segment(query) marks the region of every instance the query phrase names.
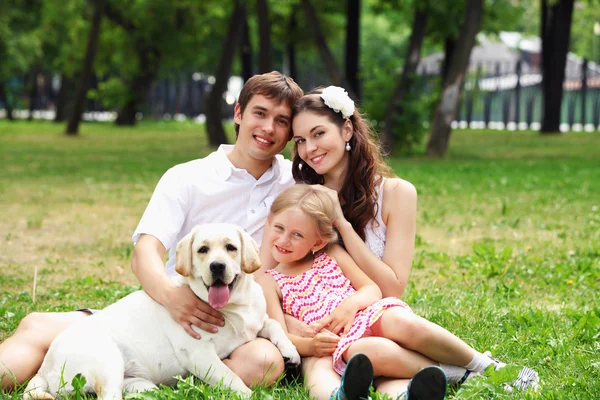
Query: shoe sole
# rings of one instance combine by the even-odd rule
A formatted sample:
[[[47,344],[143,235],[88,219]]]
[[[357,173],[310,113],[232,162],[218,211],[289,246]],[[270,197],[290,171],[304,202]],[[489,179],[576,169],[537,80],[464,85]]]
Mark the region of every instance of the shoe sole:
[[[443,371],[437,367],[428,367],[419,371],[413,378],[410,383],[408,390],[408,399],[413,400],[442,400],[445,398],[447,383],[446,377]]]
[[[344,376],[344,383],[343,392],[345,393],[347,400],[351,400],[368,399],[373,378],[373,368],[369,359],[365,354],[358,353],[351,357],[347,364],[346,370]]]

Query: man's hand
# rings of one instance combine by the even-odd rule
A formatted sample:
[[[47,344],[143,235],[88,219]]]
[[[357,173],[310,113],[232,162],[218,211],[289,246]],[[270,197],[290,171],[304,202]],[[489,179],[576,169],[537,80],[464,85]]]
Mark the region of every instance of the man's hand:
[[[188,285],[171,288],[166,297],[167,301],[163,304],[171,315],[173,319],[179,323],[189,335],[197,339],[201,338],[200,334],[193,330],[191,324],[207,332],[216,333],[218,330],[215,325],[220,326],[224,326],[224,320],[222,315],[207,304],[198,298]]]

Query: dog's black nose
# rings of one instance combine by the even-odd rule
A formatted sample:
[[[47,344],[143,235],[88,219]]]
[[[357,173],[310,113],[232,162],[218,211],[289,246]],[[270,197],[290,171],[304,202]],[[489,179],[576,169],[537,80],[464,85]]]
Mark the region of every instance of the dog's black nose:
[[[221,275],[225,272],[226,265],[223,261],[214,261],[210,263],[210,270],[213,274],[217,275]]]

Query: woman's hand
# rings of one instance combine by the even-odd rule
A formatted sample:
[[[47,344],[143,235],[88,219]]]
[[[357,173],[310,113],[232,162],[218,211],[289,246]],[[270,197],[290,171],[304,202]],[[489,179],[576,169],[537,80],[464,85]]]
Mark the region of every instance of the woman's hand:
[[[335,209],[335,217],[334,224],[337,228],[343,222],[347,221],[344,216],[337,191],[326,187],[322,185],[311,185],[311,187],[324,193],[328,195],[332,201],[334,205]]]
[[[316,334],[312,340],[311,345],[312,349],[311,353],[315,356],[320,357],[328,356],[334,353],[335,350],[340,339],[340,337],[334,334],[327,329],[323,329],[318,333]]]
[[[344,333],[348,333],[351,326],[354,321],[358,308],[351,298],[348,298],[341,303],[331,314],[320,321],[314,324],[313,329],[314,327],[315,332],[319,332],[323,329],[326,328],[334,334],[338,335]]]

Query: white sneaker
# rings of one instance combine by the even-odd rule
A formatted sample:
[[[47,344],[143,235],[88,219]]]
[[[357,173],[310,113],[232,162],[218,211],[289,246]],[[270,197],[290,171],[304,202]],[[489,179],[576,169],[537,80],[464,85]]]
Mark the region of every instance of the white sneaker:
[[[536,392],[540,389],[539,381],[539,377],[538,373],[534,370],[530,368],[526,367],[522,367],[516,379],[511,383],[504,383],[503,386],[507,392],[512,393],[514,389],[521,390],[527,390],[531,389]],[[494,370],[498,371],[500,369],[506,367],[507,364],[501,362],[496,358],[492,356],[490,350],[482,353],[493,361],[494,365]]]

